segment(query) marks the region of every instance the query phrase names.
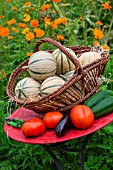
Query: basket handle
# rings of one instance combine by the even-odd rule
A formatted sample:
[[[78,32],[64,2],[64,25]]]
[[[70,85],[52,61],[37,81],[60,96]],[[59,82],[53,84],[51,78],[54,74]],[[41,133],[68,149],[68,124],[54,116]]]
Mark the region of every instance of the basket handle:
[[[78,67],[78,70],[84,74],[84,71],[78,60],[69,52],[58,42],[57,41],[50,38],[44,38],[42,39],[41,39],[37,42],[36,43],[34,49],[34,53],[38,51],[39,51],[39,47],[42,43],[47,42],[51,43],[52,44],[58,48],[65,54],[66,54],[66,55],[73,63],[76,67],[76,70]]]

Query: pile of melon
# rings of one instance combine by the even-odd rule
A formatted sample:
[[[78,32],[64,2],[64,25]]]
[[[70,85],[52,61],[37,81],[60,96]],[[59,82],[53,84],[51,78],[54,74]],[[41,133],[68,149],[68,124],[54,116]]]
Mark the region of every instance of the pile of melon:
[[[52,53],[44,51],[40,51],[33,54],[30,58],[28,64],[27,68],[28,66],[29,77],[26,77],[17,82],[16,86],[15,87],[15,95],[18,99],[23,100],[34,100],[39,99],[43,96],[52,93],[63,85],[64,85],[65,82],[71,78],[74,73],[75,67],[75,66],[69,58],[59,49],[55,49]],[[73,50],[65,47],[67,51],[71,53],[75,58],[75,59],[79,60],[80,64],[83,66],[84,66],[88,64],[97,59],[100,59],[101,57],[102,56],[98,53],[94,52],[86,52],[77,58],[77,56]]]

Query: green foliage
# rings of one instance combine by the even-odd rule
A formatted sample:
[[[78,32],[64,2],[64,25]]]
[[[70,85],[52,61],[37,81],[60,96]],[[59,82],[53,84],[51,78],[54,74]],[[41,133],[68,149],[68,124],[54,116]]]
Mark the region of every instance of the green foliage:
[[[32,6],[35,10],[28,10],[28,7],[24,7],[25,0],[12,0],[9,3],[4,0],[0,0],[0,16],[4,16],[4,20],[0,18],[0,23],[3,27],[7,27],[10,29],[10,36],[14,37],[11,41],[6,37],[0,37],[0,88],[1,86],[0,95],[0,120],[1,124],[0,129],[0,170],[36,170],[34,169],[42,170],[47,169],[45,170],[57,169],[52,158],[44,149],[41,145],[30,145],[24,143],[20,143],[9,138],[5,133],[3,128],[5,120],[18,106],[10,102],[6,93],[6,89],[9,77],[14,69],[21,63],[28,58],[27,54],[33,51],[35,43],[41,38],[48,37],[56,39],[57,35],[61,35],[64,36],[64,41],[57,40],[65,46],[68,45],[73,46],[77,45],[88,46],[92,46],[94,41],[97,39],[101,45],[108,44],[110,48],[110,59],[105,68],[104,75],[105,80],[100,88],[105,89],[113,89],[113,35],[113,15],[112,17],[113,10],[113,1],[109,2],[112,7],[110,10],[104,10],[101,5],[105,3],[105,0],[75,0],[70,0],[66,2],[64,0],[60,3],[56,3],[59,10],[54,7],[52,0],[31,0]],[[88,142],[86,150],[85,165],[85,170],[112,170],[113,168],[112,157],[113,159],[113,123],[94,133],[90,140]],[[46,32],[43,37],[35,37],[33,40],[29,41],[26,40],[25,34],[22,34],[22,28],[18,28],[18,23],[23,21],[23,17],[27,12],[31,17],[31,19],[37,19],[39,22],[39,27]],[[80,169],[80,164],[79,159],[80,157],[78,153],[72,153],[60,152],[54,151],[57,157],[60,161],[64,169],[65,170],[69,170]],[[56,19],[62,16],[67,18],[67,25],[59,24],[57,29],[52,29],[51,26],[45,26],[44,17],[48,16],[52,22]],[[94,37],[93,30],[96,27],[104,32],[104,37],[99,40]],[[76,148],[78,145],[78,141],[79,140],[75,139],[60,145],[64,147],[69,147]],[[41,45],[40,49],[46,50],[55,48],[54,46],[48,43],[45,43]],[[45,4],[51,4],[51,9],[41,13],[42,5]],[[7,22],[14,18],[16,19],[16,24],[8,26]],[[27,27],[29,27],[32,33],[34,28],[33,29],[30,25],[30,21],[26,22]],[[11,30],[14,25],[19,31],[19,33],[16,33]],[[104,25],[96,25],[96,21],[101,21]],[[12,10],[12,7],[16,7],[18,10]]]
[[[113,131],[113,123],[110,124],[94,134],[91,139],[88,146],[87,147],[87,154],[86,161],[87,161],[85,165],[87,170],[90,165],[90,169],[93,170],[98,169],[102,169],[104,170],[106,168],[109,170],[113,169],[112,161],[111,157],[113,156],[113,143],[112,139]]]

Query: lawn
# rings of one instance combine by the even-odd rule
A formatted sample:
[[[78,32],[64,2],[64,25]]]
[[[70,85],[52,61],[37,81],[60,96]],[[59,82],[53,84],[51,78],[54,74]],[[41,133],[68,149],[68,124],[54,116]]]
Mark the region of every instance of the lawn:
[[[14,69],[25,60],[29,58],[33,53],[34,47],[37,41],[43,38],[48,37],[57,41],[64,46],[91,46],[89,47],[100,46],[109,53],[110,57],[103,74],[104,78],[103,82],[100,88],[113,90],[113,1],[97,0],[49,0],[32,0],[28,1],[24,0],[1,0],[0,3],[0,74],[0,88],[1,86],[0,95],[0,117],[1,121],[0,132],[0,170],[31,170],[36,170],[34,169],[42,170],[46,169],[49,170],[56,169],[53,161],[49,154],[39,145],[30,145],[16,142],[7,137],[3,129],[5,118],[11,114],[17,107],[14,103],[10,102],[6,93],[6,89],[9,77]],[[96,132],[88,142],[87,149],[87,153],[85,159],[85,170],[113,170],[113,122],[111,124]],[[80,170],[79,155],[75,153],[62,153],[60,154],[56,152],[56,154],[63,166],[64,170]],[[47,42],[41,45],[40,49],[45,50],[55,49],[55,47]],[[65,143],[64,146],[69,146],[73,147],[78,144],[76,139]]]

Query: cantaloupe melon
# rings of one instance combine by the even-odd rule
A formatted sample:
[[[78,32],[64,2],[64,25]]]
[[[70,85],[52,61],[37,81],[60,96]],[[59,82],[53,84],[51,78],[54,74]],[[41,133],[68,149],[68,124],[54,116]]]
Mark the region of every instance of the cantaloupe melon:
[[[75,70],[73,70],[68,72],[64,75],[65,82],[66,81],[68,81],[73,75]]]
[[[22,99],[30,99],[39,98],[40,94],[39,96],[40,90],[40,83],[32,78],[31,77],[27,77],[25,78],[24,78],[18,82],[15,88],[15,94],[17,98]]]
[[[90,52],[86,52],[81,55],[78,59],[81,65],[84,66],[91,63],[92,62],[96,60],[101,58],[101,55],[99,53],[95,52],[91,52],[93,51]]]
[[[56,60],[57,64],[57,71],[56,71],[58,75],[63,74],[63,75],[68,72],[75,69],[75,66],[72,62],[68,57],[69,56],[67,56],[59,49],[55,49],[57,50],[54,50],[52,54]],[[72,50],[69,48],[67,48],[65,47],[68,52],[70,52],[77,60],[77,57],[73,50]]]
[[[74,75],[75,70],[71,70],[73,71],[67,72],[64,76],[64,80],[67,81]],[[74,88],[76,88],[80,90],[81,92],[83,90],[81,85],[79,84],[80,82],[79,83],[77,82],[75,83],[74,84]]]
[[[30,57],[28,64],[28,69],[31,76],[33,78],[37,80],[44,80],[49,77],[54,76],[54,75],[56,72],[56,61],[52,55],[51,53],[44,51],[40,51],[35,53]]]
[[[57,76],[52,76],[54,77],[50,77],[43,81],[43,84],[42,82],[40,89],[42,97],[44,95],[45,95],[49,94],[53,92],[62,86],[65,82],[63,79]]]

